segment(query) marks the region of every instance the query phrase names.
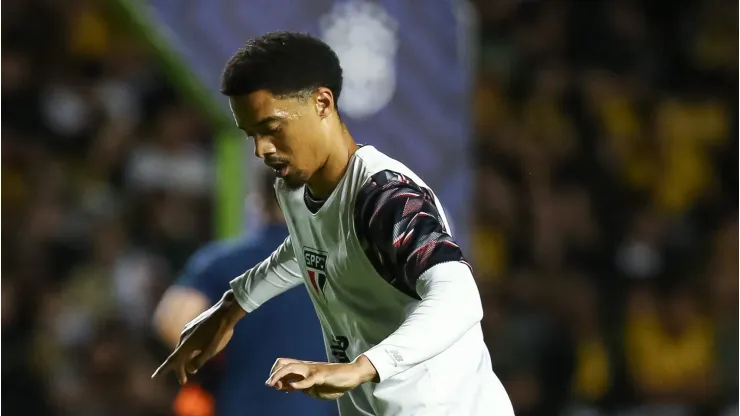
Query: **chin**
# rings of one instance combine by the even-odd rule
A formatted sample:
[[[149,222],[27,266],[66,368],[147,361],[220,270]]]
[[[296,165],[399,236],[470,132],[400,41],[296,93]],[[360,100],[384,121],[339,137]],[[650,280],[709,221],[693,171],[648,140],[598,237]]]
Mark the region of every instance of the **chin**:
[[[292,190],[296,190],[300,188],[305,185],[306,181],[305,181],[301,178],[294,175],[289,174],[282,178],[284,183],[287,188]]]

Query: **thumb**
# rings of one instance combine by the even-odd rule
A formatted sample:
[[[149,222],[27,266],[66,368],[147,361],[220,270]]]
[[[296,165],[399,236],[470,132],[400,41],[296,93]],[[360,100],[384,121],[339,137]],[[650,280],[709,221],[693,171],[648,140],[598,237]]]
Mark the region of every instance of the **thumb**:
[[[194,356],[186,366],[186,369],[189,374],[196,374],[201,367],[214,355],[215,355],[215,349],[210,346],[208,348],[195,356]],[[216,344],[216,342],[213,343]]]
[[[315,385],[317,380],[315,375],[311,375],[302,380],[290,383],[290,386],[296,389],[301,390],[309,388]]]
[[[209,360],[219,352],[226,344],[230,339],[234,329],[228,329],[222,332],[220,331],[203,351],[192,359],[187,366],[188,373],[192,374],[196,374],[199,369]]]

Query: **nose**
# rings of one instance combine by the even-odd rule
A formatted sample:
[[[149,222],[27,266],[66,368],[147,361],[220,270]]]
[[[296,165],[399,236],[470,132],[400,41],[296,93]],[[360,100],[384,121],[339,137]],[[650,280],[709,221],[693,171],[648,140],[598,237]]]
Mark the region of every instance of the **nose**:
[[[259,135],[254,137],[255,149],[255,156],[259,158],[263,159],[268,155],[276,153],[276,149],[268,137]]]

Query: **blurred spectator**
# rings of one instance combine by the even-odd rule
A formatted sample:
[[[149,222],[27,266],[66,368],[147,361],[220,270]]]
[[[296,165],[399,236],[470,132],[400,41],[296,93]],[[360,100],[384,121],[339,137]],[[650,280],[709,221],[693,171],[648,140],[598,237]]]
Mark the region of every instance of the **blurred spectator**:
[[[3,409],[13,414],[45,415],[58,414],[155,415],[169,412],[174,390],[148,379],[159,357],[154,357],[148,328],[154,305],[192,249],[210,237],[209,222],[211,181],[208,128],[175,93],[146,50],[149,46],[122,28],[103,2],[84,0],[57,2],[37,1],[9,2],[3,13],[3,195],[2,213],[6,219],[3,234],[3,364],[3,375],[14,381],[3,386]]]
[[[566,408],[568,414],[712,414],[737,409],[737,222],[723,219],[737,217],[737,161],[736,74],[737,68],[736,1],[641,2],[616,0],[500,2],[477,1],[482,21],[482,44],[476,110],[478,180],[473,257],[487,310],[484,326],[494,362],[516,405],[518,414],[555,414]],[[519,293],[540,293],[523,304]],[[557,358],[559,368],[536,365]],[[559,343],[548,342],[548,334],[557,334]],[[570,379],[567,393],[557,385]]]
[[[204,195],[209,191],[212,178],[210,171],[210,162],[202,150],[197,147],[198,124],[194,123],[194,118],[189,110],[181,108],[166,108],[159,117],[156,133],[157,137],[155,141],[134,150],[127,170],[130,184],[133,189],[144,191],[149,191],[157,189],[193,195]]]
[[[582,277],[574,277],[568,285],[571,289],[568,314],[576,342],[575,362],[573,388],[572,392],[574,401],[578,405],[592,408],[607,407],[610,403],[618,377],[617,367],[618,362],[614,348],[613,335],[607,332],[603,325],[604,314],[600,310],[597,288],[589,281]]]
[[[699,308],[687,287],[670,287],[663,293],[650,293],[646,295],[644,310],[628,310],[626,334],[626,355],[629,372],[635,387],[637,399],[649,409],[661,406],[673,409],[683,409],[682,414],[694,414],[693,405],[706,405],[713,397],[715,385],[713,381],[715,364],[715,358],[711,324]]]
[[[730,406],[738,401],[738,352],[740,348],[738,340],[738,292],[738,240],[737,235],[738,225],[737,220],[733,218],[723,224],[721,228],[714,237],[712,248],[713,253],[708,267],[711,313],[715,321],[715,337],[714,341],[716,361],[715,368],[719,390],[720,403]]]

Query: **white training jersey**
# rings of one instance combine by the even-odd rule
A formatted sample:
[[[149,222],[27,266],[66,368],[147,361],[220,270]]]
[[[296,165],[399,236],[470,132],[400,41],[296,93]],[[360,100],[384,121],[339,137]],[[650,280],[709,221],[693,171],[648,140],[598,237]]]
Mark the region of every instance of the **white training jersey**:
[[[281,180],[276,181],[276,195],[291,234],[272,257],[231,282],[236,298],[248,313],[270,298],[300,283],[306,284],[322,326],[329,362],[348,363],[364,353],[378,370],[380,383],[365,383],[338,399],[341,416],[379,415],[468,416],[513,415],[512,407],[504,388],[494,374],[479,322],[482,315],[479,296],[469,268],[449,233],[449,227],[440,203],[424,182],[405,166],[370,146],[362,146],[351,158],[346,172],[334,191],[325,201],[314,201],[305,187],[289,190]]]

